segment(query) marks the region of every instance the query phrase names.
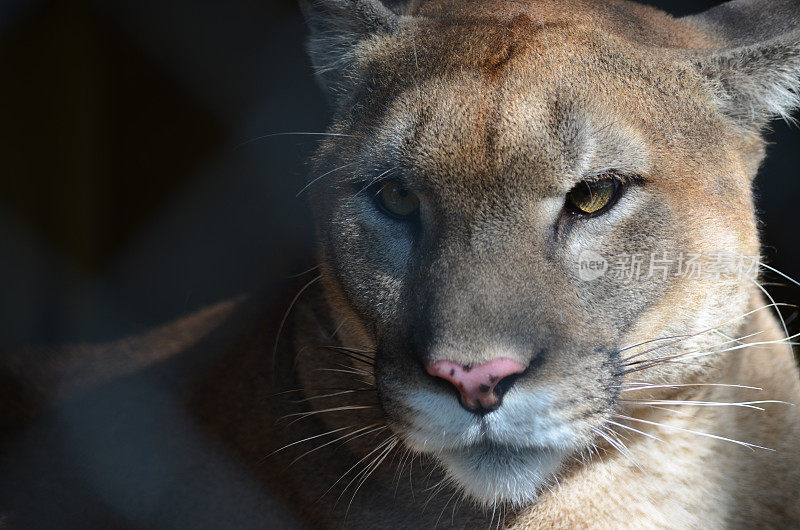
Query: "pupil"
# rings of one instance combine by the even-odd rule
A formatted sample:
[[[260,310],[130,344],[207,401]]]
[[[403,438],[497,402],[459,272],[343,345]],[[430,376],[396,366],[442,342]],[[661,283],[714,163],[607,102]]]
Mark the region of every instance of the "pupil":
[[[397,190],[397,194],[402,198],[406,198],[408,194],[408,191],[405,189],[401,188]]]

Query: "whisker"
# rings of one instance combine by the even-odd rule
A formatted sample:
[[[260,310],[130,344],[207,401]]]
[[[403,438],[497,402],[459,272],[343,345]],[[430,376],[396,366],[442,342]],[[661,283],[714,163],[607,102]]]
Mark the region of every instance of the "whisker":
[[[758,281],[754,279],[750,279],[753,284],[761,290],[763,294],[767,297],[770,302],[775,303],[774,299],[771,295],[764,287],[760,285]],[[779,308],[776,308],[776,311],[784,332],[785,336],[789,336],[788,328],[785,321],[782,313]]]
[[[273,379],[275,372],[275,366],[278,346],[281,335],[287,319],[292,309],[302,294],[312,285],[321,279],[323,275],[318,275],[303,286],[292,300],[287,310],[284,314],[281,320],[273,348],[272,357]]]
[[[380,424],[374,423],[371,425],[367,426],[325,443],[302,454],[294,459],[287,468],[306,456],[327,446],[340,441],[346,441],[348,442],[368,434],[385,428],[385,426],[380,426],[370,430],[366,430]]]
[[[644,472],[643,468],[633,456],[629,449],[625,445],[625,444],[614,438],[609,431],[603,428],[597,428],[592,426],[591,429],[600,436],[610,445],[614,448],[625,458],[640,470]]]
[[[373,454],[378,451],[397,436],[393,434],[373,449],[363,457],[354,464],[343,474],[320,496],[320,501],[328,493],[351,472],[359,465]]]
[[[607,420],[608,423],[624,428],[660,442],[664,442],[662,439],[650,434],[631,427],[611,420]]]
[[[315,391],[339,391],[362,392],[373,392],[377,390],[376,388],[367,388],[355,389],[339,387],[320,387],[318,388],[301,388],[283,391],[273,394],[273,398],[274,397],[286,394],[293,393]]]
[[[314,184],[323,178],[333,173],[351,166],[355,165],[356,162],[351,162],[330,170],[322,174],[308,182],[304,187],[300,189],[296,195],[296,198],[300,196],[300,195]]]
[[[735,339],[731,339],[717,345],[719,346],[733,342],[739,342],[740,344],[730,348],[714,350],[707,350],[702,348],[686,352],[681,352],[676,354],[650,359],[643,359],[622,364],[625,366],[631,366],[641,364],[646,365],[635,369],[626,370],[616,375],[621,375],[645,369],[667,362],[679,362],[673,360],[681,358],[691,359],[738,350],[749,347],[758,347],[766,345],[780,343],[795,344],[787,341],[796,338],[800,334],[772,341],[750,342],[751,343],[742,342],[742,340],[752,337],[762,332],[758,332]],[[683,363],[686,364],[694,364],[692,363]]]
[[[338,363],[333,363],[333,366],[336,366],[344,370],[349,370],[360,376],[372,377],[372,372],[366,370],[368,369],[348,365],[336,362]]]
[[[434,530],[438,527],[439,522],[441,519],[447,507],[453,500],[456,496],[458,494],[458,490],[455,490],[454,492],[446,502],[442,508],[439,515],[436,520],[434,526]]]
[[[712,383],[700,383],[678,384],[658,384],[636,383],[631,383],[625,384],[624,382],[621,386],[630,386],[634,388],[626,388],[619,391],[622,392],[626,392],[643,390],[655,388],[675,388],[684,387],[707,386],[726,387],[748,389],[762,391],[762,388],[758,387],[734,384]]]
[[[417,455],[412,452],[409,463],[409,475],[408,473],[409,481],[409,487],[411,494],[413,502],[416,502],[416,498],[413,487],[413,468],[414,460]],[[422,460],[422,458],[419,459]]]
[[[276,450],[268,454],[259,461],[260,463],[281,451],[298,444],[315,439],[326,436],[348,429],[352,428],[354,426],[346,426],[319,434],[315,435],[287,444]]]
[[[337,350],[344,350],[350,352],[362,354],[368,356],[373,356],[376,352],[369,350],[361,349],[350,347],[331,345],[323,345],[319,348],[329,348]]]
[[[716,329],[712,332],[731,342],[741,342],[747,337],[762,333],[763,331],[759,331],[747,336],[735,338],[725,333],[718,329]]]
[[[761,404],[776,403],[790,405],[794,405],[788,402],[775,400],[746,401],[744,402],[724,402],[702,401],[678,400],[632,400],[622,399],[618,401],[646,405],[677,405],[700,406],[730,406],[748,408],[764,411],[764,409],[755,405]]]
[[[301,399],[294,400],[290,400],[291,403],[297,404],[311,401],[320,399],[329,398],[356,392],[357,391],[351,390],[345,390],[332,393],[312,396]]]
[[[407,459],[412,452],[411,448],[407,447],[403,453],[398,464],[397,469],[395,476],[395,482],[396,482],[394,494],[396,496],[403,473]]]
[[[692,334],[679,334],[675,335],[662,337],[646,340],[639,343],[628,346],[617,350],[617,353],[621,353],[628,350],[648,344],[652,343],[666,340],[670,340],[682,338],[687,338],[692,336]],[[641,353],[629,358],[632,358],[647,352],[641,352]]]
[[[354,351],[346,348],[333,346],[319,346],[319,348],[327,350],[336,353],[344,355],[356,361],[361,362],[370,366],[374,366],[374,358],[368,356],[358,351]]]
[[[457,508],[464,499],[465,497],[462,493],[457,499],[453,506],[451,513],[451,526],[455,526],[455,515]]]
[[[752,261],[759,266],[769,270],[777,274],[796,285],[800,287],[800,282],[787,275],[779,270],[767,265],[759,260],[745,255],[730,251],[731,253],[736,254]]]
[[[352,375],[365,376],[363,375],[371,376],[371,374],[364,373],[355,369],[333,368],[317,368],[312,370],[315,372],[325,372],[344,373]]]
[[[746,317],[756,312],[773,307],[795,307],[791,304],[783,303],[774,303],[774,302],[749,311],[723,322],[719,325],[704,329],[694,333],[683,335],[674,335],[678,339],[666,344],[650,348],[623,359],[624,363],[641,356],[658,349],[682,342],[684,340],[704,334],[715,330],[729,323]],[[637,347],[639,345],[633,345],[618,351],[624,351],[631,348]],[[640,344],[645,344],[659,340],[661,339],[652,339]]]
[[[682,355],[686,355],[688,359],[696,358],[738,350],[749,347],[755,347],[774,344],[783,344],[791,346],[800,344],[797,342],[792,342],[792,340],[800,337],[800,333],[784,338],[770,341],[763,341],[750,343],[746,343],[719,350],[691,352],[687,352]]]
[[[348,319],[347,318],[343,318],[342,320],[333,331],[329,336],[332,339],[336,337],[338,333],[341,329],[346,323]]]
[[[710,365],[703,363],[696,363],[676,360],[672,358],[678,356],[670,356],[665,358],[656,360],[644,365],[614,373],[614,376],[622,376],[651,368],[663,364],[678,364],[692,366],[697,366],[706,368],[710,368]]]
[[[397,445],[400,441],[395,438],[365,469],[365,471],[355,488],[347,507],[345,514],[345,519],[358,492],[363,485],[369,478],[380,466],[385,460],[391,452]],[[344,491],[346,491],[350,484],[347,485]],[[355,481],[358,475],[351,482]]]
[[[766,447],[712,434],[683,428],[667,424],[659,423],[623,415],[614,414],[614,416],[631,421],[639,422],[655,426],[661,428],[666,428],[701,436],[728,442],[750,448],[752,450],[756,449],[756,448],[769,451],[776,451]]]
[[[263,139],[275,137],[290,136],[307,136],[340,137],[356,137],[353,135],[336,133],[320,132],[306,132],[302,131],[292,132],[275,133],[263,135],[245,141],[235,146],[234,150]]]
[[[689,354],[703,351],[705,349],[701,348],[688,352],[682,352],[668,356],[658,357],[651,359],[644,359],[623,363],[624,366],[631,366],[644,363],[649,363],[676,358],[680,358]],[[738,342],[743,345],[754,345],[758,343],[743,343],[742,340],[750,338],[763,332],[759,331],[736,339],[730,339],[716,345],[718,347],[733,342]]]
[[[296,413],[291,413],[282,417],[277,421],[281,421],[293,417],[297,418],[287,425],[290,425],[300,420],[319,414],[343,411],[353,410],[374,409],[375,405],[345,405],[347,406],[335,407],[308,412]]]
[[[688,413],[685,409],[683,410],[674,409],[662,406],[654,405],[649,405],[649,408],[666,411],[676,415],[683,416],[689,415],[688,414]]]
[[[299,273],[288,276],[287,279],[296,279],[301,277],[320,268],[319,264],[316,265],[310,268]]]
[[[355,193],[351,198],[355,198],[356,197],[368,189],[382,178],[391,172],[395,170],[399,169],[399,166],[395,166],[388,169],[383,172],[376,177],[372,179],[369,183]]]
[[[444,477],[438,482],[434,485],[426,489],[426,491],[432,491],[425,503],[423,505],[423,510],[427,508],[430,503],[449,483],[448,477]]]

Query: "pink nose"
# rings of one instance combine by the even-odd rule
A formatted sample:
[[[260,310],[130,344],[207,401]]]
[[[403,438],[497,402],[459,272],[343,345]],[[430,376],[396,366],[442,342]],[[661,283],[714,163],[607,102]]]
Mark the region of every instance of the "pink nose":
[[[456,362],[447,360],[440,360],[426,366],[426,370],[430,375],[447,380],[458,389],[461,397],[461,402],[464,407],[472,411],[480,410],[489,411],[496,409],[500,404],[502,397],[502,392],[498,392],[496,388],[499,382],[512,375],[522,373],[527,367],[521,363],[509,358],[501,357],[479,365],[466,366]]]

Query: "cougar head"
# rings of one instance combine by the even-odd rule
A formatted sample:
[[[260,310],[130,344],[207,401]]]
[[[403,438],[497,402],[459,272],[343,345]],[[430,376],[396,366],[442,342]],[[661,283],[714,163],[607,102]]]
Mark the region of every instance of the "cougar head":
[[[692,17],[675,18],[649,7],[622,1],[417,1],[393,10],[374,0],[320,0],[303,6],[311,27],[310,56],[334,110],[333,122],[314,159],[309,191],[316,221],[323,288],[343,345],[374,351],[374,377],[383,416],[405,445],[435,458],[454,482],[479,503],[529,503],[570,458],[595,443],[615,413],[628,407],[619,396],[635,380],[687,382],[709,373],[717,359],[700,366],[667,359],[717,348],[724,333],[734,338],[753,300],[754,280],[727,265],[711,273],[687,270],[691,258],[708,267],[719,256],[738,257],[752,264],[760,252],[750,187],[765,150],[760,130],[774,117],[787,115],[795,108],[800,66],[799,5],[793,1],[737,0]]]

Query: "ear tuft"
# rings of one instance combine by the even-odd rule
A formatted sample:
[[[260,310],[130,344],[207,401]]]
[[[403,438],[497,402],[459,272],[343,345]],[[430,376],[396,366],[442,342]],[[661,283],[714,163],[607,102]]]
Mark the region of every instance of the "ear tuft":
[[[330,96],[342,90],[348,69],[355,59],[354,48],[362,40],[374,34],[382,32],[390,32],[397,26],[398,16],[378,0],[301,0],[300,4],[310,29],[308,51],[319,80]]]
[[[738,123],[746,127],[759,128],[775,117],[791,121],[791,113],[800,106],[800,3],[796,0],[733,0],[685,20],[707,32],[723,44],[723,48],[706,52],[696,60],[696,69],[710,81],[722,111]]]

